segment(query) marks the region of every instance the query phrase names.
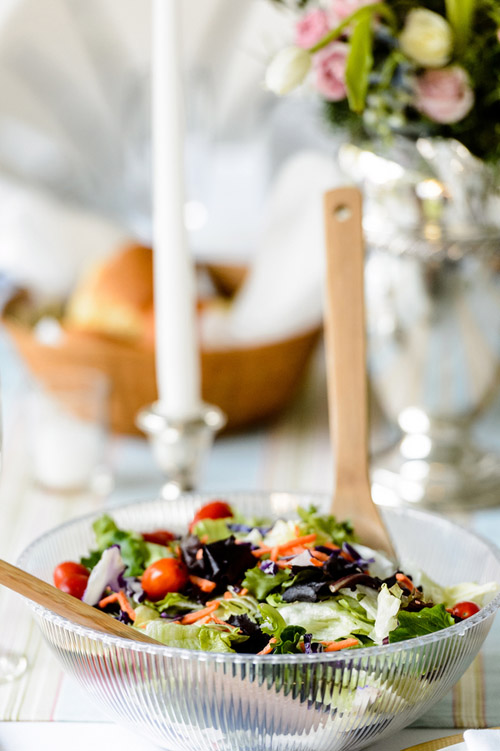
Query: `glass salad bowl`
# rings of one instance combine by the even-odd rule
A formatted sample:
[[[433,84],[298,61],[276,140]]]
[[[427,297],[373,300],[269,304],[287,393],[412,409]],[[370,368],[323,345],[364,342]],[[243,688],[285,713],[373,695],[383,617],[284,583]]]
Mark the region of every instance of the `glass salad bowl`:
[[[75,624],[38,605],[30,604],[42,633],[66,672],[75,677],[110,718],[166,749],[173,751],[335,751],[360,749],[408,725],[429,708],[455,684],[477,654],[489,630],[500,601],[500,594],[471,618],[436,633],[391,645],[308,655],[256,655],[200,652],[145,644],[103,634]],[[394,540],[400,563],[415,564],[440,584],[451,585],[466,581],[500,581],[500,551],[483,539],[445,519],[416,509],[388,508],[382,511]],[[19,566],[50,582],[54,567],[63,560],[76,560],[94,546],[92,523],[100,514],[92,514],[59,527],[35,540],[21,556]],[[111,513],[120,527],[144,532],[164,527],[183,534],[197,509],[214,496],[192,494],[173,501],[157,500],[113,508]],[[288,493],[233,493],[223,497],[246,515],[291,517],[297,505],[327,507],[327,497]]]

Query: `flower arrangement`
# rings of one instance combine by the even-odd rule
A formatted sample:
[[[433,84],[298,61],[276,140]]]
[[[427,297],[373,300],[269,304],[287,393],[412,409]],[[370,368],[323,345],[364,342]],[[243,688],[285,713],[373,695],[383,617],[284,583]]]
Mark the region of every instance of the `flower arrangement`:
[[[267,87],[279,95],[285,95],[308,79],[324,101],[328,119],[335,124],[346,126],[360,135],[386,138],[394,132],[414,138],[425,135],[456,138],[480,159],[500,162],[500,2],[496,0],[386,0],[380,3],[369,0],[272,0],[296,11],[295,44],[281,51],[270,63],[266,76]]]

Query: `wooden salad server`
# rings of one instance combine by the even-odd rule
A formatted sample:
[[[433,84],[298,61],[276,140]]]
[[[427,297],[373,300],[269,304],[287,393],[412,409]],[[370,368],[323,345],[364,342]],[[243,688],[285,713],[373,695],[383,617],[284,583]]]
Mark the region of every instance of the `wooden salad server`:
[[[351,519],[362,543],[375,549],[383,550],[396,560],[396,555],[389,535],[371,495],[368,456],[368,395],[366,369],[366,345],[364,291],[364,244],[362,228],[362,196],[356,188],[347,187],[330,191],[325,196],[325,210],[327,265],[326,274],[325,331],[330,429],[336,457],[336,479],[331,511],[339,519]]]
[[[88,605],[27,572],[0,559],[0,584],[45,607],[54,613],[82,626],[94,629],[103,633],[149,644],[161,645],[161,643],[121,622],[107,614]]]

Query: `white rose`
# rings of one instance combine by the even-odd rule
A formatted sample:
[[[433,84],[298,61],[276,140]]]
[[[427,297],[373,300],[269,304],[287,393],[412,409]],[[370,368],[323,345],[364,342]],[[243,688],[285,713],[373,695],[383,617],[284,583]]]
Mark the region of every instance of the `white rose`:
[[[411,10],[407,17],[405,26],[399,38],[401,49],[405,55],[424,67],[437,68],[443,67],[450,61],[453,47],[453,37],[451,28],[447,21],[440,15],[429,10],[422,8]]]
[[[266,87],[274,93],[280,96],[284,96],[303,83],[310,70],[312,62],[311,54],[307,50],[293,46],[281,50],[269,64],[266,74]]]

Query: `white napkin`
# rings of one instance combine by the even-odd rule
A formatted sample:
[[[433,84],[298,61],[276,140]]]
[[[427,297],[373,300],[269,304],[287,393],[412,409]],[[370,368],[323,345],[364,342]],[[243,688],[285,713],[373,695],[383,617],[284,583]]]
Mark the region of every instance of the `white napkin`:
[[[330,156],[317,151],[308,150],[297,153],[285,163],[274,184],[268,206],[266,227],[255,258],[251,274],[232,311],[227,332],[232,340],[251,341],[264,341],[285,337],[319,324],[322,318],[325,254],[323,206],[323,193],[343,181],[338,167]]]
[[[81,272],[90,265],[114,251],[124,239],[123,231],[115,225],[90,212],[66,205],[45,191],[28,188],[9,180],[0,178],[0,270],[18,285],[27,288],[42,299],[64,297],[70,292]]]
[[[467,730],[464,734],[464,740],[466,745],[467,751],[500,751],[500,729],[482,729],[480,730]]]

